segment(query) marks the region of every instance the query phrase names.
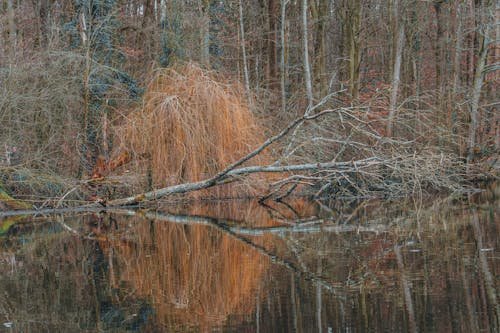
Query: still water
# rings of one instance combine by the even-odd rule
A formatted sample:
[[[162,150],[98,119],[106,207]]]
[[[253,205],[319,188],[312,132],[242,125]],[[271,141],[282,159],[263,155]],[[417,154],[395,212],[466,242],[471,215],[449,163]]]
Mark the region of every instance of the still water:
[[[381,201],[350,201],[310,202],[299,200],[263,206],[253,202],[223,202],[160,208],[155,211],[115,211],[111,213],[86,213],[0,219],[0,331],[11,332],[361,332],[500,332],[500,294],[500,187],[491,185],[486,192],[462,197]]]

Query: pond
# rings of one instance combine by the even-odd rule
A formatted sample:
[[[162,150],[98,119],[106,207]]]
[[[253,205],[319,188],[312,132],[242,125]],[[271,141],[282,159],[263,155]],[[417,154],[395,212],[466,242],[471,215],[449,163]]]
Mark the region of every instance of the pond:
[[[209,202],[195,205],[166,206],[150,211],[120,210],[104,213],[87,213],[5,218],[0,221],[0,331],[23,332],[385,332],[499,332],[500,249],[500,187],[491,184],[487,190],[478,194],[450,198],[444,197],[383,200],[314,202],[298,199],[264,206],[252,201]]]

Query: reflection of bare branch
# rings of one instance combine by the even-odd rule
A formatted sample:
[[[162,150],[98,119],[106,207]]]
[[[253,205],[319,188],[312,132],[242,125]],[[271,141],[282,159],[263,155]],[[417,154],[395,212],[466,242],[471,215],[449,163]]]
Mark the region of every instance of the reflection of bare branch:
[[[373,225],[295,225],[275,227],[259,228],[230,227],[230,230],[241,235],[249,235],[256,236],[271,233],[269,234],[292,233],[314,233],[325,232],[338,233],[336,234],[353,232],[360,233],[377,233],[375,234],[390,232],[392,228],[386,224],[375,224]],[[317,223],[323,223],[323,220],[317,220]]]
[[[57,222],[66,230],[75,235],[80,236],[80,233],[79,233],[74,229],[69,226],[65,223],[63,215],[58,215],[57,218]]]
[[[178,215],[156,212],[145,212],[145,218],[152,218],[159,221],[164,221],[174,223],[193,223],[213,226],[235,239],[251,247],[270,259],[275,263],[284,267],[291,271],[296,275],[306,280],[312,281],[320,285],[327,290],[336,294],[337,295],[343,295],[344,292],[341,284],[333,284],[317,276],[308,270],[302,270],[298,268],[292,263],[274,254],[261,245],[257,244],[233,231],[233,227],[223,224],[220,219],[196,216]],[[128,211],[128,214],[132,214],[135,215],[135,211]]]
[[[90,212],[97,212],[105,210],[105,207],[79,207],[57,208],[48,208],[33,210],[20,210],[4,211],[0,211],[0,218],[3,217],[29,215],[38,216],[36,215],[53,214],[73,213]]]
[[[64,229],[77,236],[86,239],[95,239],[94,237],[83,235],[79,232],[65,223],[64,215],[61,214],[57,216],[56,220]]]

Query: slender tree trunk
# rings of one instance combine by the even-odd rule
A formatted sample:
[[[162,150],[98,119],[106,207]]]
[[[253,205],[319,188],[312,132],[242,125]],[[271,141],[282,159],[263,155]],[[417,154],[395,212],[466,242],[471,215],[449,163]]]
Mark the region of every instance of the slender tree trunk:
[[[495,125],[495,136],[494,147],[497,152],[500,150],[500,112],[497,112],[496,116]]]
[[[5,44],[4,31],[2,25],[0,25],[0,67],[3,67],[5,64]]]
[[[282,109],[283,113],[286,113],[287,96],[286,81],[286,72],[287,68],[286,63],[287,60],[286,53],[287,52],[285,35],[286,21],[286,7],[289,1],[290,0],[281,0],[281,25],[280,34],[281,46],[280,61],[281,83],[281,95]]]
[[[145,49],[147,54],[153,54],[154,46],[154,39],[150,37],[153,31],[154,21],[154,0],[145,0],[144,5],[144,9],[143,16],[141,22],[141,34],[140,32],[141,43]]]
[[[452,98],[456,98],[459,89],[461,73],[462,47],[463,49],[463,18],[465,10],[465,4],[462,0],[457,9],[456,18],[457,25],[456,29],[455,38],[455,51],[454,62],[453,75],[454,75],[453,79],[453,83]]]
[[[248,106],[251,107],[251,99],[250,86],[248,68],[247,62],[246,45],[244,25],[242,0],[239,0],[239,20],[241,39],[241,45],[243,61],[243,67],[245,84],[246,94],[247,94]]]
[[[469,149],[467,161],[470,163],[474,158],[474,151],[476,147],[476,134],[479,122],[479,103],[481,95],[481,92],[484,81],[484,74],[487,58],[489,46],[491,42],[490,33],[492,23],[489,22],[492,15],[491,10],[491,4],[490,3],[483,5],[486,7],[482,10],[485,14],[485,19],[482,23],[482,29],[478,33],[479,44],[478,57],[474,78],[473,86],[471,94],[470,115],[471,120],[469,130]]]
[[[269,31],[269,35],[267,39],[268,73],[268,83],[270,88],[277,88],[277,77],[278,73],[277,64],[277,47],[276,49],[277,41],[277,0],[268,0],[268,13]]]
[[[36,17],[33,23],[37,34],[35,38],[35,43],[38,47],[42,48],[46,47],[48,42],[49,26],[49,17],[50,5],[49,0],[36,0],[32,2],[34,7]]]
[[[325,19],[327,12],[327,5],[326,1],[320,0],[313,0],[311,4],[312,21],[315,22],[314,47],[313,78],[316,87],[315,91],[318,94],[320,98],[326,95],[328,86],[328,82],[326,74],[326,40]]]
[[[397,109],[398,93],[400,84],[400,73],[402,58],[403,49],[405,34],[405,23],[404,19],[399,25],[398,38],[397,37],[395,60],[393,70],[392,89],[390,101],[389,106],[389,115],[386,130],[386,135],[391,138],[393,129],[393,123],[394,119]]]
[[[172,51],[170,49],[168,45],[167,34],[167,0],[160,0],[160,6],[161,8],[160,13],[161,39],[161,45],[162,49],[160,62],[163,67],[165,67],[169,64]]]
[[[360,65],[361,58],[360,45],[361,13],[362,9],[360,0],[353,0],[349,5],[350,16],[348,30],[349,28],[349,58],[350,94],[353,101],[357,101],[359,96]]]
[[[203,65],[208,68],[210,67],[210,54],[209,50],[210,38],[210,19],[208,15],[208,11],[209,1],[207,0],[200,0],[199,6],[200,18],[200,60]]]
[[[409,57],[411,58],[412,74],[413,74],[409,81],[413,83],[413,93],[416,99],[415,104],[416,110],[420,110],[421,104],[420,97],[421,99],[421,91],[422,83],[421,85],[422,71],[421,48],[422,38],[418,27],[422,24],[418,17],[418,7],[417,2],[412,2],[411,5],[412,10],[411,11],[410,27],[407,39],[411,45]],[[422,123],[420,119],[420,112],[416,111],[414,127],[419,135],[422,135]]]
[[[464,18],[466,10],[466,1],[461,1],[456,10],[456,14],[455,49],[453,68],[453,85],[450,98],[451,108],[451,130],[453,134],[457,134],[459,130],[458,121],[458,107],[457,102],[462,100],[460,98],[462,90],[461,83],[462,85],[462,67],[461,67],[464,39],[463,30],[464,22]],[[463,145],[462,144],[461,136],[460,135],[457,143],[458,153],[461,154]]]
[[[313,97],[310,66],[309,57],[308,34],[308,20],[307,22],[308,7],[307,0],[303,0],[302,5],[302,12],[303,34],[303,43],[304,65],[304,69],[306,90],[308,101],[308,109],[305,114],[308,114],[309,109],[314,105]]]
[[[495,13],[496,17],[495,20],[496,24],[495,39],[494,43],[495,49],[495,54],[494,58],[496,62],[500,62],[500,2],[497,2]],[[500,106],[497,105],[493,107],[495,111],[494,122],[495,130],[494,147],[496,151],[500,150]],[[499,101],[500,93],[498,86],[492,85],[493,93],[493,100]],[[497,69],[494,75],[493,82],[500,82],[500,70]]]
[[[477,34],[475,30],[478,23],[476,19],[476,13],[475,0],[471,0],[466,2],[470,3],[469,4],[469,8],[470,12],[467,16],[470,18],[466,28],[470,32],[467,39],[467,50],[468,48],[467,57],[467,86],[472,86],[474,79],[475,57],[474,51]]]
[[[443,49],[442,45],[444,32],[441,11],[442,13],[442,1],[438,0],[433,2],[434,7],[436,15],[436,25],[437,29],[436,29],[435,52],[435,61],[436,83],[436,88],[440,94],[439,99],[440,100],[442,99],[443,75],[442,65],[443,61]]]
[[[12,60],[15,59],[17,42],[17,28],[15,22],[15,14],[13,4],[13,0],[7,0],[7,10],[8,20],[9,40],[9,44],[10,54],[9,54]]]

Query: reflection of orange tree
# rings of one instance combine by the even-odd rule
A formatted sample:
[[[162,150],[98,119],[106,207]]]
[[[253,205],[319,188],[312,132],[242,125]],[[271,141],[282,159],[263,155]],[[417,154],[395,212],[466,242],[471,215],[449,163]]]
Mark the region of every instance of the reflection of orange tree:
[[[151,223],[135,223],[133,233],[129,229],[127,234],[134,234],[134,242],[122,241],[117,244],[110,241],[100,241],[106,252],[113,248],[117,265],[115,270],[120,272],[118,279],[132,287],[137,298],[150,298],[156,313],[158,324],[171,328],[180,328],[197,327],[204,331],[208,331],[223,324],[231,314],[238,315],[249,315],[255,306],[256,297],[254,293],[263,277],[270,261],[264,259],[260,253],[214,228],[206,225],[182,225],[162,222],[158,222],[151,227]]]

